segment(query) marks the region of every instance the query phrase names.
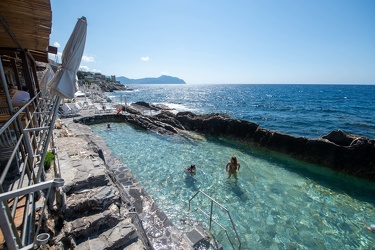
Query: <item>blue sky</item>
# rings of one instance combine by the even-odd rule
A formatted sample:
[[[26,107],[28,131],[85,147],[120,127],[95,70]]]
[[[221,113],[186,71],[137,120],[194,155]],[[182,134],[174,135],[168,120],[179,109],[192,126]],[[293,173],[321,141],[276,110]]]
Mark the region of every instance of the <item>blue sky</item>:
[[[353,83],[375,84],[375,1],[371,0],[244,0],[240,1],[202,0],[126,0],[91,1],[87,0],[51,0],[53,15],[53,29],[50,39],[50,44],[60,47],[58,52],[62,52],[78,18],[85,15],[88,22],[86,46],[81,65],[82,69],[107,75],[125,76],[129,78],[157,77],[164,75],[179,77],[189,84],[208,83]]]

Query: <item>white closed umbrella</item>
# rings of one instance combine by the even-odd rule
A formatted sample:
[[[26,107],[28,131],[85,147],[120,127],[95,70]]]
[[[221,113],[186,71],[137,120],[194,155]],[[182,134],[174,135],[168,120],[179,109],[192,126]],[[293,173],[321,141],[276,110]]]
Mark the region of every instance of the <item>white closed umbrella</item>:
[[[62,65],[58,69],[54,76],[48,84],[51,93],[59,96],[65,98],[72,99],[74,95],[77,90],[77,71],[79,67],[82,57],[85,45],[86,40],[87,28],[87,22],[85,17],[79,18],[71,35],[66,45],[62,54]]]
[[[47,86],[50,90],[51,94],[57,95],[54,108],[54,112],[49,126],[53,128],[57,115],[61,98],[67,98],[72,99],[77,89],[76,83],[76,79],[77,71],[79,67],[82,57],[85,45],[86,40],[87,26],[86,17],[81,17],[83,18],[79,18],[71,35],[64,49],[62,56],[62,65],[58,69],[51,80],[48,82]],[[48,147],[44,147],[44,152],[42,152],[42,158],[41,158],[37,176],[39,178],[43,169],[45,157]],[[48,129],[47,142],[49,142],[52,135],[52,129]]]

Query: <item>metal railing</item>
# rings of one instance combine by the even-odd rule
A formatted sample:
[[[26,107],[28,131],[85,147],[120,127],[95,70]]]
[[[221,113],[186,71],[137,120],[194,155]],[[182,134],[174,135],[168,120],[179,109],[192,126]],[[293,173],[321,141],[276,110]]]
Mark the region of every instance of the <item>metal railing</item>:
[[[45,241],[47,238],[45,234],[37,238],[40,226],[35,226],[35,220],[37,211],[35,205],[41,194],[36,188],[48,189],[46,201],[42,208],[43,212],[47,204],[52,206],[55,194],[54,192],[50,193],[49,190],[56,184],[51,184],[51,181],[45,183],[44,170],[44,161],[51,139],[57,112],[61,99],[55,96],[50,97],[40,92],[22,107],[15,109],[9,103],[9,119],[4,123],[0,125],[0,207],[0,224],[1,232],[5,239],[5,243],[8,249],[32,248],[38,242]],[[21,219],[15,217],[19,212],[23,213]],[[19,209],[20,205],[23,209]]]
[[[191,202],[198,194],[202,194],[203,195],[210,200],[210,212],[209,214],[202,210],[201,208],[197,207],[196,210],[198,210],[204,214],[205,216],[209,217],[209,230],[211,230],[212,222],[216,224],[225,231],[226,234],[229,241],[232,245],[232,247],[234,247],[232,242],[225,227],[213,218],[213,206],[214,204],[226,212],[227,215],[231,224],[233,230],[239,243],[238,249],[242,248],[241,247],[241,241],[234,224],[229,211],[223,206],[211,197],[207,195],[207,194],[200,190],[199,189],[189,200],[189,208],[188,210],[190,211]]]
[[[57,178],[53,180],[47,181],[8,192],[0,194],[0,224],[2,232],[6,241],[7,247],[10,249],[19,249],[23,247],[22,249],[32,249],[36,243],[43,244],[45,239],[45,233],[40,238],[39,233],[43,218],[44,210],[47,205],[48,199],[52,188],[58,188],[64,186],[64,180],[60,178]],[[21,239],[16,229],[8,205],[8,201],[17,199],[23,196],[27,196],[27,201],[25,204],[25,211],[23,219],[23,232],[27,232],[27,229],[33,228],[35,205],[35,193],[44,189],[48,189],[46,197],[37,228],[33,237],[33,233],[29,234],[23,234]]]

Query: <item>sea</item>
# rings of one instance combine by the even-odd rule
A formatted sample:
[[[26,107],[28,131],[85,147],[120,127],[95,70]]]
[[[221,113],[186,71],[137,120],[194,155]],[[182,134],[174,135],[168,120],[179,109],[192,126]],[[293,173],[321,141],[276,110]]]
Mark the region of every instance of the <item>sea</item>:
[[[93,132],[102,137],[117,159],[123,162],[176,228],[183,232],[189,232],[196,224],[207,230],[211,227],[209,214],[214,220],[210,231],[225,249],[374,249],[375,235],[363,227],[375,223],[375,183],[341,173],[322,166],[311,164],[269,151],[261,149],[222,137],[207,136],[191,132],[188,138],[178,135],[168,136],[141,129],[124,122],[111,123],[112,130],[106,130],[106,124],[91,125]],[[140,101],[170,106],[174,112],[189,111],[199,114],[223,113],[235,118],[257,123],[263,128],[297,136],[317,138],[337,129],[375,139],[375,85],[273,85],[265,84],[243,85],[187,85],[129,85],[134,91],[122,91],[107,93],[113,101],[129,104]],[[236,155],[241,166],[236,178],[226,173],[225,166],[232,155]],[[143,227],[150,232],[164,233],[150,221],[143,221]],[[197,173],[192,176],[183,170],[192,164],[197,165]],[[179,248],[172,243],[167,246],[154,245],[156,250]],[[200,246],[195,249],[213,249],[206,246]],[[202,192],[216,201],[211,202]]]
[[[234,118],[255,122],[265,129],[274,130],[291,135],[312,138],[317,138],[327,134],[334,130],[341,130],[345,132],[375,138],[375,85],[354,85],[302,84],[225,84],[217,85],[211,84],[161,85],[129,85],[134,91],[107,93],[111,98],[118,102],[129,103],[140,101],[158,104],[164,104],[178,111],[190,111],[197,114],[220,113],[226,114]]]

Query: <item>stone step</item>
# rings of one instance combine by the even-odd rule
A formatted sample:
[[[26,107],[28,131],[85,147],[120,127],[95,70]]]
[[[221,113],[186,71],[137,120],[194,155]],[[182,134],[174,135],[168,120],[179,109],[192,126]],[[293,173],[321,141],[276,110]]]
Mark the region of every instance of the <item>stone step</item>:
[[[112,186],[105,186],[96,188],[82,190],[79,192],[72,194],[66,198],[66,207],[64,213],[65,217],[74,219],[83,215],[87,214],[93,214],[102,211],[106,210],[111,204],[120,202],[119,194],[117,189]]]
[[[138,247],[141,245],[140,249],[145,249],[142,244],[138,239],[137,231],[134,225],[130,224],[125,220],[119,223],[115,226],[102,233],[95,238],[91,238],[75,246],[74,250],[84,250],[88,249],[93,250],[99,250],[106,249],[110,250],[115,249],[125,249],[125,247],[129,246],[137,242]]]
[[[68,162],[65,162],[65,164],[71,167],[71,176],[66,177],[66,183],[64,187],[63,186],[63,191],[68,195],[79,191],[83,189],[93,188],[101,186],[105,186],[108,185],[109,181],[104,168],[94,167],[94,162],[97,162],[90,159],[81,159],[79,160],[72,160]]]
[[[74,237],[75,241],[77,242],[79,238],[88,235],[92,235],[109,228],[114,227],[122,220],[124,219],[120,217],[118,206],[112,204],[109,210],[104,211],[104,212],[85,217],[80,217],[75,220],[66,223],[63,229],[66,233],[64,234],[69,237],[70,236]]]

